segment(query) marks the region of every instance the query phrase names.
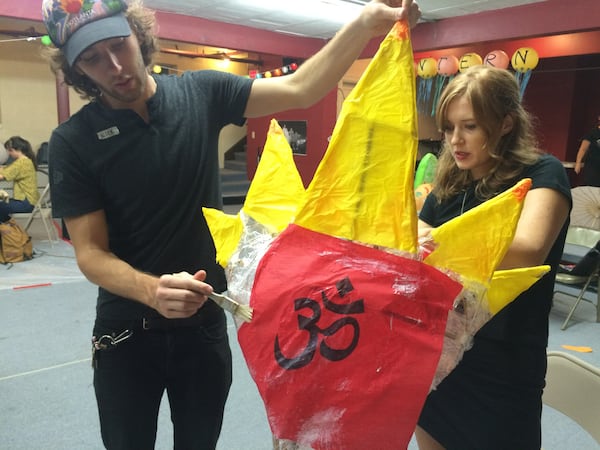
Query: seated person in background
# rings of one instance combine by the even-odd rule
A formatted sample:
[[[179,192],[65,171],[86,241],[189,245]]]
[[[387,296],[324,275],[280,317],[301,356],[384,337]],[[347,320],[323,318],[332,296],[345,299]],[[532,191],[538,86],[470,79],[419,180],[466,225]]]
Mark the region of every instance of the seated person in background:
[[[4,180],[13,181],[14,185],[13,190],[13,197],[8,199],[8,202],[0,202],[0,223],[8,221],[11,213],[24,213],[31,212],[35,204],[39,198],[39,193],[37,187],[37,181],[35,156],[30,143],[17,135],[8,139],[4,145],[10,156],[15,161],[8,166],[0,168],[0,180]]]

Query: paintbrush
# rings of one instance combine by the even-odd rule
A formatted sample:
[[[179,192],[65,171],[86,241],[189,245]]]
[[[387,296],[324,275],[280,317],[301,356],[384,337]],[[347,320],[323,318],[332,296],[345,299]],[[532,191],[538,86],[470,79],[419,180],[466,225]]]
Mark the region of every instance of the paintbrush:
[[[225,310],[228,311],[240,319],[246,322],[250,322],[252,319],[253,310],[250,306],[241,304],[230,298],[224,295],[213,292],[207,296],[214,301],[218,305]]]
[[[241,304],[230,298],[224,295],[213,292],[207,296],[223,309],[233,314],[233,315],[246,322],[251,322],[253,310],[250,306]],[[173,276],[180,278],[193,278],[193,276],[187,272],[180,272],[178,273],[174,273]]]

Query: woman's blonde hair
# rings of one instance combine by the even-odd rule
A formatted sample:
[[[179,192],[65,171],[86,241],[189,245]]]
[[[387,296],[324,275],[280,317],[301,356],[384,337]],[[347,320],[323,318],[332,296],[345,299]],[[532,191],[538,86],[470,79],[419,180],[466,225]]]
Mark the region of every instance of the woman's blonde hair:
[[[479,65],[468,69],[451,80],[442,93],[436,108],[436,124],[441,131],[446,128],[449,106],[455,99],[464,98],[471,104],[477,125],[483,129],[487,137],[485,147],[494,163],[488,174],[477,181],[475,191],[478,198],[486,200],[494,196],[508,184],[516,181],[523,168],[536,162],[540,155],[532,128],[532,119],[521,103],[521,93],[515,77],[507,70]],[[433,192],[438,201],[444,200],[466,189],[473,181],[470,171],[459,169],[454,159],[450,143],[444,140],[438,163],[435,185]],[[503,135],[503,126],[508,118],[512,123],[512,129]]]
[[[145,66],[148,67],[152,64],[155,53],[159,50],[158,40],[154,32],[156,24],[154,12],[143,7],[140,0],[131,0],[125,13],[131,29],[139,42],[140,48]],[[62,71],[65,83],[73,87],[83,98],[92,99],[98,97],[101,93],[98,87],[86,76],[75,69],[75,64],[70,67],[60,48],[46,47],[44,56],[48,59],[52,71],[56,74],[60,71]]]

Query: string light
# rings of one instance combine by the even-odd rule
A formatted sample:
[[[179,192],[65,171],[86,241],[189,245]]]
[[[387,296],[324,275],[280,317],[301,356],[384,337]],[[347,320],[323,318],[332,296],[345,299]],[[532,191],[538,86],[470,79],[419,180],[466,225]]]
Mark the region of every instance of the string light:
[[[259,72],[255,70],[250,70],[248,77],[251,78],[266,78],[277,77],[291,74],[298,69],[298,65],[296,62],[278,68],[263,72]],[[21,38],[2,40],[0,40],[0,43],[20,41],[35,41],[39,39],[43,45],[48,46],[52,45],[52,41],[48,35],[44,35],[40,36],[33,36]],[[157,64],[152,67],[152,72],[159,74],[166,68],[170,71],[183,72],[183,71],[175,69],[171,67],[164,67],[158,64]],[[231,60],[229,57],[225,56],[222,61],[222,64],[226,67]]]
[[[20,38],[16,38],[0,40],[0,43],[5,43],[23,41],[31,42],[35,41],[39,39],[43,45],[48,46],[52,44],[52,42],[49,36],[48,35],[44,35],[42,36],[32,36]]]
[[[298,63],[291,63],[291,64],[284,66],[280,68],[273,69],[269,71],[263,72],[262,73],[252,69],[249,73],[249,78],[257,78],[255,79],[276,77],[290,74],[294,72],[298,69]]]

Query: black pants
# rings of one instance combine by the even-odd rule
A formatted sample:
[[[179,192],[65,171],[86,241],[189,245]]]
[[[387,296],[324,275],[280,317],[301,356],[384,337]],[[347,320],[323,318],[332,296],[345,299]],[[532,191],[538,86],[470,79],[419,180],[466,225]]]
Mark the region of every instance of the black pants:
[[[600,187],[600,162],[589,162],[587,160],[583,169],[583,181],[582,185]]]
[[[131,337],[110,348],[96,351],[95,356],[94,385],[98,406],[102,437],[105,447],[111,450],[147,450],[154,449],[160,401],[165,390],[168,396],[174,430],[174,449],[185,450],[197,449],[204,450],[214,449],[220,433],[224,408],[232,380],[231,353],[227,334],[225,316],[221,315],[223,321],[205,326],[181,327],[168,330],[154,330],[134,329]],[[94,328],[94,336],[119,335],[125,329],[116,329],[113,322],[109,328],[98,320]]]

